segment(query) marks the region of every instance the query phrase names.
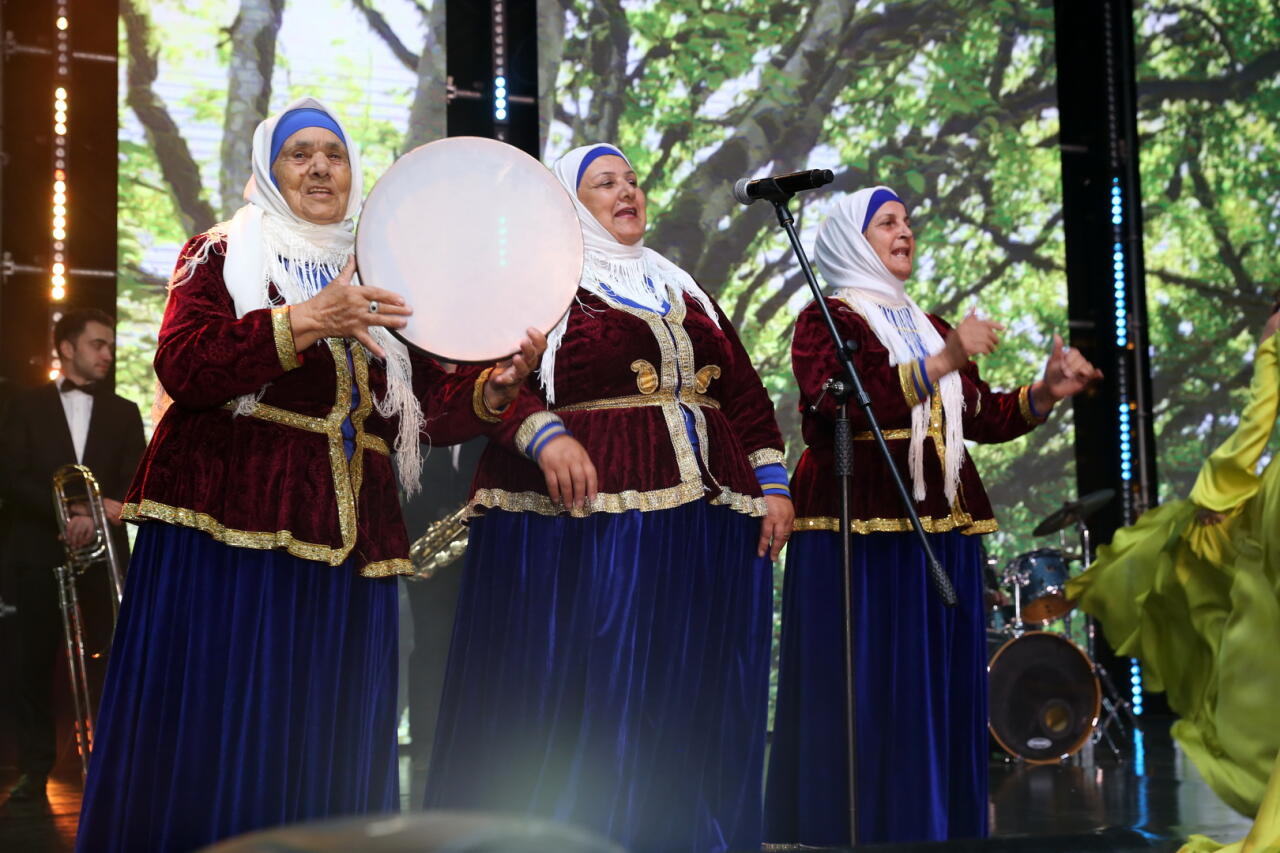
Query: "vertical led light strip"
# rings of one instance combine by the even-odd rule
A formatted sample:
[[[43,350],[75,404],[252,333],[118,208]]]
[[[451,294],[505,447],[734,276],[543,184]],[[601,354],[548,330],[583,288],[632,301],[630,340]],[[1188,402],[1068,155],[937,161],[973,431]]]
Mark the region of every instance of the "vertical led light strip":
[[[508,94],[506,72],[506,41],[505,0],[492,0],[492,17],[491,21],[493,68],[493,113],[495,124],[495,136],[498,140],[506,141],[508,120]]]
[[[1124,187],[1121,180],[1123,159],[1120,152],[1121,124],[1120,106],[1117,101],[1118,80],[1115,64],[1118,48],[1109,7],[1104,17],[1104,35],[1108,45],[1105,52],[1106,86],[1110,127],[1109,156],[1113,177],[1109,188],[1112,235],[1113,286],[1116,348],[1128,352],[1133,346],[1129,325],[1130,316],[1135,306],[1130,306],[1128,300],[1130,267],[1125,236],[1126,217]],[[1133,484],[1134,461],[1133,452],[1134,441],[1133,424],[1136,408],[1131,396],[1127,371],[1122,368],[1116,371],[1118,410],[1119,460],[1124,523],[1131,524],[1136,520]],[[1143,702],[1143,683],[1140,661],[1130,658],[1130,706],[1135,716],[1141,715]],[[1128,360],[1122,353],[1117,360],[1118,365],[1124,365]]]
[[[49,277],[51,310],[50,324],[56,323],[62,315],[58,307],[66,299],[68,266],[65,252],[68,228],[67,140],[69,128],[69,85],[71,52],[69,40],[69,9],[67,0],[60,0],[56,6],[54,49],[53,140],[51,211],[51,244]],[[55,378],[60,368],[60,358],[54,348],[49,376]]]
[[[1110,187],[1111,219],[1113,234],[1112,250],[1114,295],[1115,343],[1117,348],[1127,350],[1130,346],[1128,292],[1127,280],[1128,272],[1125,244],[1122,238],[1125,215],[1123,194],[1120,177],[1114,176]],[[1120,475],[1124,486],[1126,513],[1126,521],[1130,521],[1130,499],[1133,476],[1133,419],[1134,405],[1129,396],[1125,373],[1120,371],[1118,377],[1118,426]],[[1139,660],[1130,658],[1131,707],[1135,717],[1142,714],[1143,699],[1142,672]]]

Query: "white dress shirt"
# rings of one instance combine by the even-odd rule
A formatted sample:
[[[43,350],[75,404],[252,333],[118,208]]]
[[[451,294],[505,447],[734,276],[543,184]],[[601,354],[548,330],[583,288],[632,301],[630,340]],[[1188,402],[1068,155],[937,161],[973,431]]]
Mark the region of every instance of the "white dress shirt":
[[[84,391],[76,390],[62,393],[61,389],[66,377],[61,375],[57,381],[61,401],[73,442],[77,463],[83,462],[83,455],[93,407],[93,397]]]

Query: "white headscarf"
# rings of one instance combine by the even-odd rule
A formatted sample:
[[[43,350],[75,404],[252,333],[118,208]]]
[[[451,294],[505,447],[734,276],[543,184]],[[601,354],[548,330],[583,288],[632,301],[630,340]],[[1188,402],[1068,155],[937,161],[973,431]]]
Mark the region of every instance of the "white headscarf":
[[[229,222],[216,224],[210,233],[226,238],[224,280],[238,318],[255,309],[300,303],[314,296],[339,273],[354,251],[354,220],[362,205],[362,177],[359,150],[336,114],[316,99],[305,97],[294,101],[278,114],[263,120],[255,130],[252,148],[252,173],[242,194],[247,204],[239,209]],[[341,130],[347,149],[352,182],[343,221],[319,226],[293,213],[271,176],[271,142],[276,125],[288,112],[304,108],[316,109],[328,115]],[[395,443],[396,462],[402,486],[410,494],[418,490],[421,470],[420,437],[424,419],[419,402],[413,394],[411,368],[407,350],[384,326],[369,326],[369,332],[386,353],[387,393],[373,403],[383,417],[399,416],[399,431]],[[169,288],[183,285],[197,265],[206,261],[211,242],[207,242],[176,274]],[[254,394],[237,399],[236,415],[250,414],[265,391],[265,387]],[[274,300],[269,296],[272,284],[279,295]]]
[[[889,352],[891,364],[897,365],[940,352],[944,346],[944,340],[919,306],[906,292],[902,281],[889,271],[865,237],[862,228],[873,194],[888,187],[876,186],[840,198],[832,212],[819,228],[814,255],[823,277],[835,290],[835,295],[850,305],[864,317],[879,340]],[[940,379],[932,379],[936,392],[941,395],[945,424],[944,492],[949,505],[955,501],[961,465],[965,457],[962,416],[964,405],[962,386],[958,372],[953,371]],[[923,442],[929,426],[930,404],[926,399],[913,408],[909,459],[915,500],[923,500],[926,494],[923,467]],[[901,326],[914,327],[920,339],[902,332]]]
[[[572,199],[581,225],[584,245],[584,259],[580,287],[608,301],[617,296],[642,304],[650,304],[665,293],[669,299],[682,299],[684,293],[694,298],[718,327],[719,319],[710,297],[699,287],[688,273],[656,251],[644,247],[642,239],[629,246],[617,240],[578,199],[579,171],[583,160],[596,149],[603,148],[630,163],[617,147],[602,142],[573,149],[554,164],[553,171]],[[555,400],[554,377],[555,354],[567,326],[567,314],[548,336],[548,348],[541,361],[540,379],[549,403]]]

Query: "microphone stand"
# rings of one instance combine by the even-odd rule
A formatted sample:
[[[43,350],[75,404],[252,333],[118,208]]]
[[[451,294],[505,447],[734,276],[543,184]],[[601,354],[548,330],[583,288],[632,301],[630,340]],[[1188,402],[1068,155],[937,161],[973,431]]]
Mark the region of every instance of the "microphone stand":
[[[842,340],[794,226],[794,219],[786,205],[794,194],[784,191],[773,180],[761,196],[773,205],[779,222],[787,234],[820,312],[845,375],[829,379],[824,385],[823,394],[830,393],[838,404],[835,426],[835,464],[840,500],[839,532],[841,541],[844,599],[847,765],[849,822],[851,845],[858,844],[858,817],[856,791],[856,703],[854,631],[852,601],[852,559],[849,491],[852,475],[852,433],[848,413],[848,403],[851,397],[866,419],[925,555],[930,582],[945,606],[954,607],[957,602],[955,590],[934,554],[910,495],[891,455],[852,357],[857,348],[855,342]],[[809,411],[815,411],[820,398]]]

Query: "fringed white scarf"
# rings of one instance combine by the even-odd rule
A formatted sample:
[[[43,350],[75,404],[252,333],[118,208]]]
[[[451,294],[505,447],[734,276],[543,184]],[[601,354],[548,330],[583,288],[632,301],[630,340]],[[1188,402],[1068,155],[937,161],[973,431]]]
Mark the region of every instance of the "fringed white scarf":
[[[553,167],[553,171],[572,199],[581,224],[584,244],[584,259],[580,287],[609,301],[622,297],[638,304],[659,307],[656,303],[662,299],[682,299],[684,294],[692,296],[719,328],[719,317],[711,300],[688,273],[656,251],[644,247],[642,239],[631,246],[620,243],[578,199],[578,170],[584,158],[597,148],[606,148],[625,160],[625,155],[613,145],[598,143],[577,148],[564,155]],[[541,360],[539,376],[549,404],[555,403],[554,369],[556,353],[566,331],[569,314],[549,333],[547,349]]]
[[[211,228],[210,235],[227,239],[224,280],[239,318],[253,310],[286,304],[295,305],[314,296],[338,275],[354,251],[354,219],[362,205],[362,184],[359,151],[344,128],[352,177],[346,216],[340,224],[316,225],[298,217],[290,208],[271,178],[270,145],[275,125],[286,112],[307,107],[324,111],[342,128],[341,120],[318,100],[303,97],[258,125],[253,138],[252,174],[244,190],[245,205],[228,221]],[[413,393],[411,365],[406,347],[382,326],[369,326],[369,332],[386,353],[385,368],[388,389],[382,399],[374,398],[374,406],[381,416],[400,419],[394,450],[401,485],[407,495],[419,491],[421,470],[420,433],[424,422],[420,404]],[[186,282],[196,266],[206,261],[212,240],[179,267],[169,285],[170,290]],[[236,415],[251,414],[266,390],[265,386],[255,394],[245,395],[236,400]],[[333,353],[334,359],[345,358],[345,353]],[[271,285],[278,294],[272,299]]]
[[[902,282],[888,270],[859,229],[867,214],[867,207],[875,191],[887,187],[873,187],[842,197],[819,229],[814,255],[824,279],[835,289],[835,295],[860,313],[890,354],[891,365],[902,364],[940,352],[946,344],[930,320],[905,290]],[[939,379],[932,379],[935,391],[941,395],[944,418],[944,494],[949,505],[955,502],[961,468],[966,452],[963,437],[963,393],[959,372],[952,372]],[[921,502],[927,494],[922,455],[930,417],[930,403],[927,399],[913,408],[909,457],[914,499]]]

